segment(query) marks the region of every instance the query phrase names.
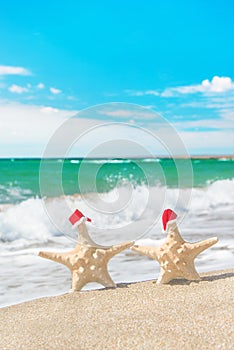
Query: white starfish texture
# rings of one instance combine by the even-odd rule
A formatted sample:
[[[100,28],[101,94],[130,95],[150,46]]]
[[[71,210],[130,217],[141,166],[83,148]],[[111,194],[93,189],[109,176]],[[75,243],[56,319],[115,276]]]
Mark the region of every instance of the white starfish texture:
[[[39,256],[46,258],[65,265],[70,269],[72,276],[72,291],[80,291],[88,282],[96,282],[101,284],[106,287],[116,287],[116,285],[109,275],[107,267],[108,262],[113,256],[130,247],[135,243],[133,242],[127,242],[107,247],[98,245],[89,237],[85,222],[83,221],[78,225],[79,238],[78,243],[75,248],[71,251],[63,253],[59,253],[43,251],[39,252]]]
[[[194,260],[199,254],[219,241],[217,237],[212,238],[195,243],[185,242],[179,232],[175,218],[177,215],[169,209],[171,211],[173,220],[167,221],[167,237],[165,242],[159,247],[151,247],[135,245],[130,248],[139,253],[147,256],[159,262],[161,268],[159,277],[157,281],[157,284],[167,283],[174,279],[183,278],[189,280],[200,280],[200,277],[194,265]]]

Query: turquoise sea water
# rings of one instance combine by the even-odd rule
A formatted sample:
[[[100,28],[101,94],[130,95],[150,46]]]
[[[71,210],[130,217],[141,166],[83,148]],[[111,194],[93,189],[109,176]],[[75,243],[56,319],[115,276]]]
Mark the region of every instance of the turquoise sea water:
[[[144,185],[148,186],[165,185],[170,188],[174,188],[178,187],[180,178],[182,187],[200,187],[204,187],[211,183],[219,180],[234,179],[234,163],[233,159],[226,158],[194,159],[189,160],[179,159],[175,160],[171,159],[155,159],[64,159],[53,159],[43,160],[43,179],[47,184],[47,195],[52,197],[59,196],[58,184],[61,180],[63,189],[65,195],[69,195],[79,193],[107,192],[122,184],[130,183],[134,186]],[[17,203],[28,198],[41,196],[40,187],[40,171],[41,159],[0,159],[0,204],[11,203]],[[183,169],[179,175],[178,173],[177,164]],[[192,173],[186,174],[190,168],[191,161]]]
[[[195,261],[198,272],[230,268],[234,267],[234,232],[233,228],[234,196],[234,160],[229,158],[221,157],[206,159],[201,158],[191,159],[166,159],[162,158],[132,159],[48,159],[41,161],[37,159],[0,159],[0,265],[4,268],[0,268],[0,306],[12,304],[33,298],[69,292],[71,280],[70,273],[65,267],[38,257],[39,250],[63,251],[72,249],[77,239],[77,231],[73,230],[67,217],[77,208],[94,220],[94,224],[89,224],[88,229],[91,236],[96,242],[105,245],[136,239],[137,244],[148,245],[159,245],[166,237],[162,229],[161,216],[164,208],[172,208],[178,215],[178,224],[182,235],[186,241],[193,242],[215,236],[219,239],[218,243],[200,255]],[[127,250],[116,256],[108,265],[110,273],[115,282],[141,281],[147,279],[156,279],[159,273],[159,265],[154,261]]]

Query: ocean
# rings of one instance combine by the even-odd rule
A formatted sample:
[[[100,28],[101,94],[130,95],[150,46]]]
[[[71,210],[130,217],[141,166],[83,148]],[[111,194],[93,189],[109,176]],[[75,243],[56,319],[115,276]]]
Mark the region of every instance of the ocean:
[[[195,261],[198,272],[232,268],[234,264],[234,234],[233,230],[234,194],[234,158],[227,157],[213,158],[197,158],[189,159],[153,158],[129,159],[43,159],[0,159],[0,285],[0,307],[44,296],[58,295],[69,291],[71,280],[68,268],[37,256],[40,250],[65,251],[74,248],[78,233],[69,225],[68,216],[77,208],[93,219],[94,224],[87,224],[89,232],[93,240],[100,244],[107,245],[133,240],[142,245],[159,245],[165,238],[161,222],[161,216],[164,209],[171,208],[178,214],[178,223],[183,238],[187,241],[193,242],[215,236],[219,237],[219,242],[201,254]],[[115,282],[131,282],[157,278],[159,271],[159,263],[127,250],[112,259],[108,265],[110,274]],[[86,289],[101,287],[95,284],[89,284]]]

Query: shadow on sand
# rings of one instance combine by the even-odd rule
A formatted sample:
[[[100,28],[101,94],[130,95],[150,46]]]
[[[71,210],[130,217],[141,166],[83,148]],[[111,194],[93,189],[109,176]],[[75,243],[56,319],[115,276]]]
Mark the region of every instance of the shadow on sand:
[[[158,286],[172,285],[170,286],[177,285],[190,285],[191,283],[195,284],[194,283],[198,284],[201,282],[206,281],[210,282],[223,279],[229,278],[234,276],[234,272],[224,272],[220,271],[220,273],[218,272],[213,272],[216,274],[207,276],[201,276],[201,280],[197,281],[191,281],[184,279],[175,279],[164,285],[160,285]],[[145,280],[143,281],[137,282],[119,283],[116,285],[117,289],[122,288],[127,288],[131,285],[148,282],[153,282],[151,283],[156,284],[157,280]],[[111,287],[107,287],[105,288],[97,289],[98,292],[109,290],[115,290],[116,288]],[[85,291],[88,292],[90,291]]]
[[[169,282],[168,285],[189,285],[192,283],[199,283],[205,281],[211,282],[214,281],[229,278],[234,276],[234,272],[222,272],[218,273],[216,271],[214,275],[205,276],[201,276],[201,280],[199,281],[191,281],[184,279],[175,279]],[[134,284],[145,282],[149,282],[151,281],[154,285],[158,281],[154,280],[147,280],[145,281],[139,282],[121,283],[117,284],[117,288],[128,288],[129,285]]]

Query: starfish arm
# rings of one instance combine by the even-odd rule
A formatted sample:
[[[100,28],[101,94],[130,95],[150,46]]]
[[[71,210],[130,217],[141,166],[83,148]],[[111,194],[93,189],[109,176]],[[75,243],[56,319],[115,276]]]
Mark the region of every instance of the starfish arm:
[[[40,251],[38,255],[41,257],[52,260],[53,261],[64,264],[63,259],[63,254],[53,252],[41,251]]]
[[[72,258],[75,253],[76,253],[76,250],[72,250],[74,251],[63,253],[59,253],[43,251],[39,252],[39,254],[38,255],[44,258],[49,259],[56,262],[60,263],[66,266],[70,269],[71,269],[73,264],[72,262]]]
[[[173,238],[177,242],[182,244],[184,241],[180,234],[178,227],[176,222],[172,221],[173,222],[168,222],[167,227],[167,238],[171,238],[171,239]]]
[[[83,244],[93,246],[95,247],[98,246],[91,238],[89,235],[86,225],[85,221],[82,221],[78,226],[78,242],[79,244]]]
[[[159,277],[156,283],[157,284],[164,284],[168,283],[174,278],[171,274],[171,273],[162,269],[161,269]]]
[[[194,263],[194,259],[192,257],[184,266],[180,266],[178,277],[179,278],[184,278],[188,280],[193,280],[197,281],[201,279],[197,271],[196,270]]]
[[[152,259],[157,260],[158,260],[158,253],[159,249],[158,247],[142,246],[135,245],[131,247],[131,250],[135,251],[143,255],[145,255]]]
[[[87,283],[94,282],[98,283],[104,286],[105,287],[116,287],[116,285],[109,275],[106,265],[104,265],[95,272],[86,274],[82,273],[79,273],[77,270],[72,272],[72,291],[80,291]]]
[[[116,245],[113,246],[105,250],[104,250],[106,257],[107,255],[108,261],[111,258],[115,255],[128,248],[132,247],[132,246],[134,243],[134,241],[129,241],[131,242],[126,242]]]
[[[81,276],[81,274],[80,274],[76,271],[72,271],[72,288],[71,290],[72,292],[79,291],[89,282],[85,276]]]
[[[191,249],[191,254],[195,257],[205,250],[207,249],[218,242],[218,238],[216,237],[214,237],[212,238],[198,242],[194,243],[186,243],[186,246]]]
[[[110,276],[108,272],[107,268],[105,268],[101,271],[99,271],[99,273],[97,277],[96,277],[94,281],[104,286],[105,287],[110,288],[115,288],[116,286],[116,285]]]
[[[165,284],[170,282],[171,280],[180,278],[189,280],[194,281],[198,281],[201,279],[195,268],[193,260],[189,262],[189,263],[182,267],[181,265],[179,269],[174,269],[166,270],[162,268],[161,269],[160,275],[157,281],[157,284]]]
[[[88,274],[87,271],[83,273],[81,271],[81,273],[77,270],[73,270],[72,273],[72,291],[79,291],[87,284],[91,282],[95,282],[101,284],[106,287],[114,287],[116,286],[109,275],[107,270],[104,266],[101,270],[99,268],[98,272],[93,271],[93,273],[92,274],[89,270]]]

